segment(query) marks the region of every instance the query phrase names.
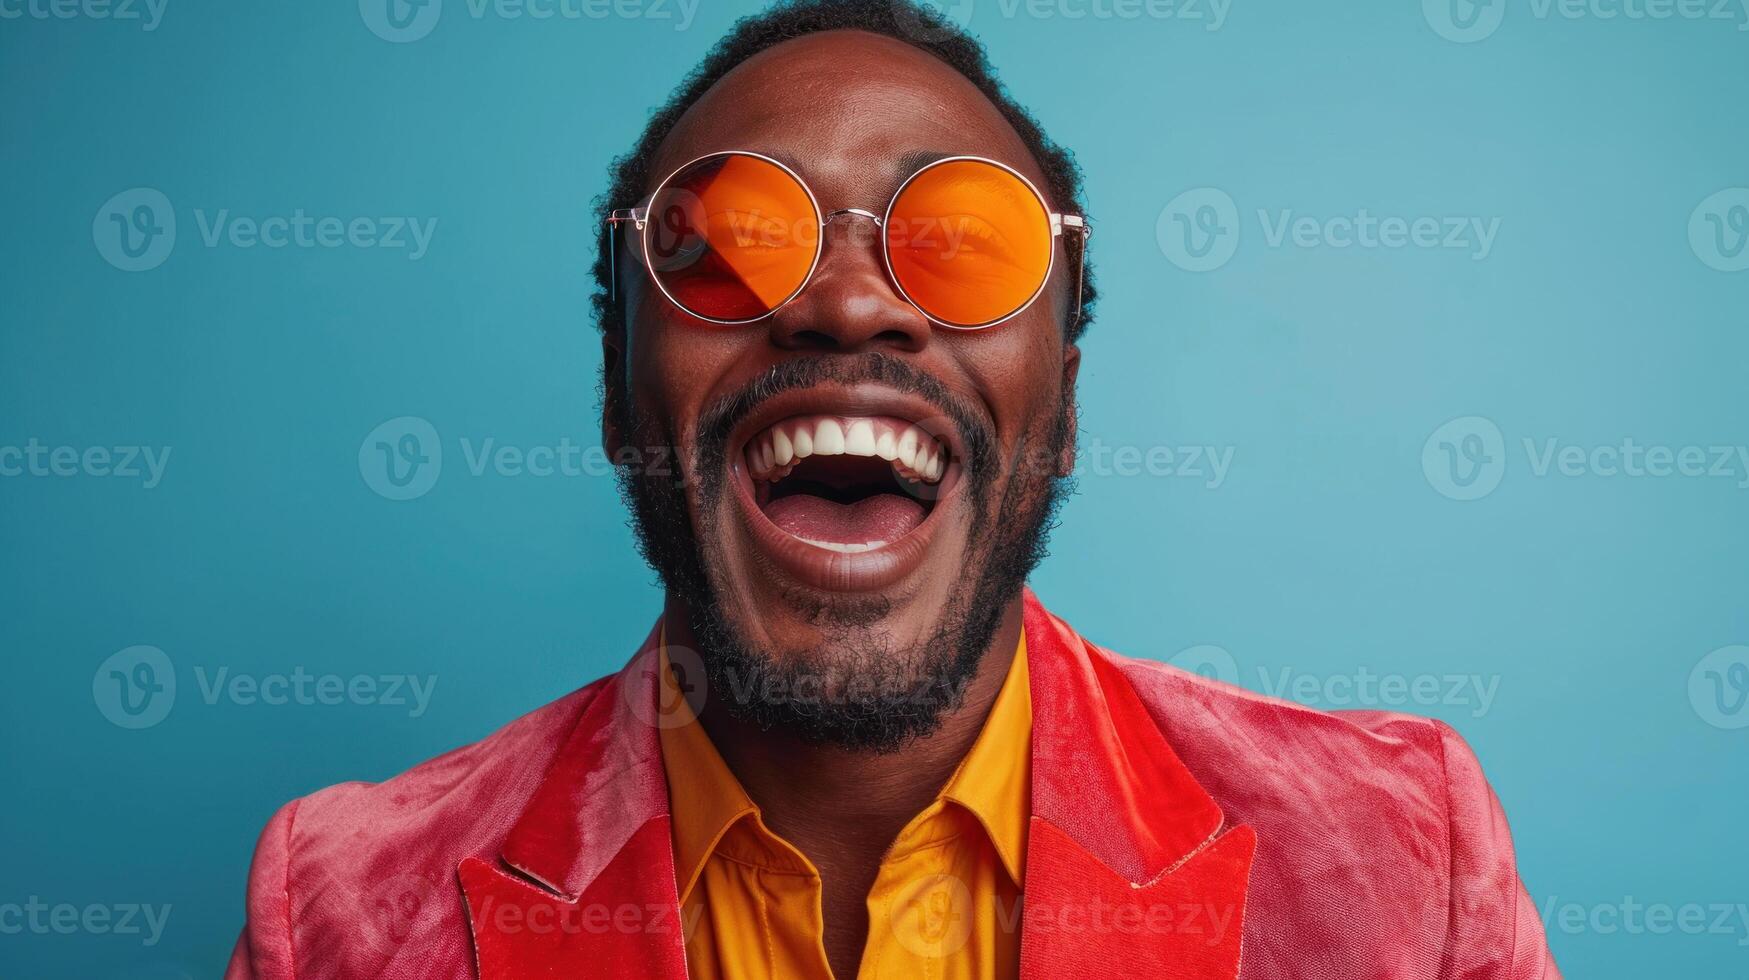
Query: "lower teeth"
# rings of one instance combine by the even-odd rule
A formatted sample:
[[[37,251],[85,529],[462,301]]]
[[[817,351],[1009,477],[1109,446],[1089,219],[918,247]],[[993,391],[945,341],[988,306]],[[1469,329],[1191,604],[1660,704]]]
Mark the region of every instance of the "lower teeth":
[[[811,545],[825,549],[847,554],[864,552],[880,548],[889,542],[883,541],[861,543],[863,544],[831,542],[805,538],[798,538]]]

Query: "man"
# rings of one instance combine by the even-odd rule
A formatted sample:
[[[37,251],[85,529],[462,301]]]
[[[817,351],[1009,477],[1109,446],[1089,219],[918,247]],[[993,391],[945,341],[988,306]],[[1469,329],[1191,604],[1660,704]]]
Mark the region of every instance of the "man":
[[[1441,723],[1379,712],[1322,713],[1092,646],[1024,589],[1074,457],[1077,345],[1091,302],[1076,169],[995,83],[977,45],[919,8],[819,0],[780,7],[738,25],[663,109],[617,171],[602,217],[603,433],[667,604],[629,666],[468,746],[379,785],[339,785],[284,807],[261,837],[230,977],[944,978],[1557,978],[1517,874],[1506,824],[1471,752]]]

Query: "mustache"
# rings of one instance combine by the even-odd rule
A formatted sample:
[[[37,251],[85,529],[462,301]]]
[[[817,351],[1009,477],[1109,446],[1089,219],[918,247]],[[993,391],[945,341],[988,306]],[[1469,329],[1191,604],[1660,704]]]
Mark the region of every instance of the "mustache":
[[[995,476],[997,457],[994,424],[975,405],[949,391],[940,381],[903,360],[877,351],[851,356],[833,355],[787,360],[773,366],[741,388],[712,402],[700,416],[697,462],[704,479],[711,480],[721,469],[727,454],[729,434],[764,402],[785,392],[827,384],[880,383],[927,401],[955,426],[966,458],[959,460],[966,476],[975,485],[986,485]]]

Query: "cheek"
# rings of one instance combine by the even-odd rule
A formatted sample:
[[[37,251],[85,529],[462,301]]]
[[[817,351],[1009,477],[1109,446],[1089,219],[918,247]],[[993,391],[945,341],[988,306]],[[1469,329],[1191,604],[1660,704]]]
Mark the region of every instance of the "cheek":
[[[649,435],[671,439],[682,460],[692,459],[698,421],[715,397],[722,393],[727,379],[731,378],[744,341],[733,329],[687,323],[661,309],[646,309],[633,315],[627,351],[629,396],[641,417],[658,430]]]
[[[696,420],[702,395],[709,390],[715,367],[709,330],[691,328],[674,320],[654,303],[643,302],[635,306],[628,338],[628,376],[632,386],[631,397],[650,417],[660,419],[670,431],[680,432],[685,426],[676,423]]]
[[[1055,322],[1050,319],[1047,306],[1016,319],[1005,334],[1005,327],[996,327],[988,338],[975,338],[974,344],[966,349],[962,362],[996,427],[996,434],[1004,460],[1012,460],[1016,451],[1048,434],[1061,405],[1064,350]]]

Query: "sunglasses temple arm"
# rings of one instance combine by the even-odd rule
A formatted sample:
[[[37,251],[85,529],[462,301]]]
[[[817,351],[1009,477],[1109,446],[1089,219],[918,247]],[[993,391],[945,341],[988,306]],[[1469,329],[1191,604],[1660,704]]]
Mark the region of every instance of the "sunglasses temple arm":
[[[610,303],[617,299],[617,277],[614,230],[620,223],[631,222],[641,232],[648,217],[648,207],[613,209],[604,220],[610,267]]]
[[[1077,250],[1076,304],[1076,309],[1073,324],[1079,328],[1082,313],[1085,257],[1086,243],[1083,237]]]
[[[1085,256],[1088,240],[1091,236],[1092,228],[1082,215],[1052,215],[1058,232],[1063,233],[1070,229],[1078,230],[1077,251],[1076,300],[1076,307],[1072,325],[1079,325],[1083,308],[1083,295]]]

